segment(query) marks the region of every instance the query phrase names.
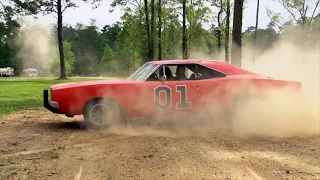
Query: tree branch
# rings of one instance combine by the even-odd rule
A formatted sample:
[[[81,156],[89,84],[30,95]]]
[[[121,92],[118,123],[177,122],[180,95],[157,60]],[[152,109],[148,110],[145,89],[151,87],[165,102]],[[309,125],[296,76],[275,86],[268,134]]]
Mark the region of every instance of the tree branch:
[[[267,10],[267,15],[270,19],[272,23],[273,22],[277,27],[278,25],[278,28],[283,27],[283,24],[280,23],[280,25],[275,21],[273,19],[269,13],[268,12],[268,7]]]
[[[141,7],[141,3],[138,2],[138,0],[135,0],[135,1],[138,6],[136,7]]]
[[[304,17],[304,12],[303,14],[304,10],[304,6],[301,11],[301,9],[298,8],[300,7],[294,7],[294,9],[296,9],[298,11],[302,18]]]
[[[1,7],[5,7],[5,6],[0,0],[0,4],[3,6]]]
[[[318,1],[315,7],[309,22],[307,31],[307,33],[309,29],[313,20],[314,16],[315,13],[320,2],[320,0],[318,0]]]
[[[69,6],[65,6],[63,10],[60,12],[63,13],[68,7]]]
[[[296,22],[298,23],[298,21],[294,15],[289,9],[286,5],[285,1],[283,0],[282,0],[282,4],[286,10],[290,13]]]
[[[222,24],[226,21],[227,17],[228,16],[224,17],[223,21],[222,19]]]
[[[135,7],[139,7],[139,4],[135,4],[131,2],[128,3],[132,5]]]
[[[226,9],[222,7],[222,9],[220,5],[219,5],[215,2],[211,2],[211,6],[214,6],[221,9],[225,12],[226,12]]]

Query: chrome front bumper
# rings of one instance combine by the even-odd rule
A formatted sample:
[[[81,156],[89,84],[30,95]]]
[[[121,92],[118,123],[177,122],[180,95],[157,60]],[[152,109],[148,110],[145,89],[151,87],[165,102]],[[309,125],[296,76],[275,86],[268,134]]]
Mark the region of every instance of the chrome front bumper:
[[[44,107],[53,113],[58,113],[57,109],[59,108],[59,103],[55,101],[52,101],[48,99],[48,89],[44,89],[43,93],[43,97]]]

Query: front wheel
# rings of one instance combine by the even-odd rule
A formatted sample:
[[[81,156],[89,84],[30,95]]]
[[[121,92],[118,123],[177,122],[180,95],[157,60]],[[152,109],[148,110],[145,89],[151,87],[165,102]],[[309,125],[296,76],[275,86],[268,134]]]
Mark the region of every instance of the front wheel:
[[[121,109],[118,104],[114,101],[109,99],[97,99],[89,101],[86,105],[83,111],[84,121],[86,125],[90,128],[95,129],[105,129],[117,124],[122,121],[122,113]]]

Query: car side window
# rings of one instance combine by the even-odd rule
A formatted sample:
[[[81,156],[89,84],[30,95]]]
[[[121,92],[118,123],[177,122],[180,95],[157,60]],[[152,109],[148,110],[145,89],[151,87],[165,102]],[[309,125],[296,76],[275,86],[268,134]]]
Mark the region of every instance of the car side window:
[[[201,79],[207,79],[216,78],[225,77],[226,75],[222,73],[209,68],[201,65],[197,65],[198,73],[200,77],[198,78]]]
[[[214,78],[225,77],[226,75],[222,73],[209,68],[198,64],[167,64],[161,66],[149,77],[147,81],[161,81],[161,77],[163,76],[164,72],[167,78],[167,81],[177,81],[192,80],[196,80],[209,79]],[[163,69],[163,66],[164,66],[165,69]]]
[[[150,77],[149,77],[147,81],[161,81],[161,77],[165,74],[167,78],[167,81],[174,81],[189,80],[189,78],[188,78],[192,72],[186,64],[168,64],[160,66]],[[158,78],[155,78],[156,77]]]

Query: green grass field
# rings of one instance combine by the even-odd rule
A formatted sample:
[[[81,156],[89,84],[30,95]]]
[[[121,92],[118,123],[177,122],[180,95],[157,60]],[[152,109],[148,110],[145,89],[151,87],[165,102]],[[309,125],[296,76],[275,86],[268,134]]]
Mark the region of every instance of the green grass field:
[[[0,78],[0,116],[6,114],[10,113],[16,110],[19,110],[27,108],[35,107],[39,107],[43,106],[43,92],[44,88],[49,88],[53,84],[68,82],[83,81],[102,79],[104,78],[92,78],[88,77],[84,78],[80,77],[74,77],[67,80],[54,80],[57,78]]]

